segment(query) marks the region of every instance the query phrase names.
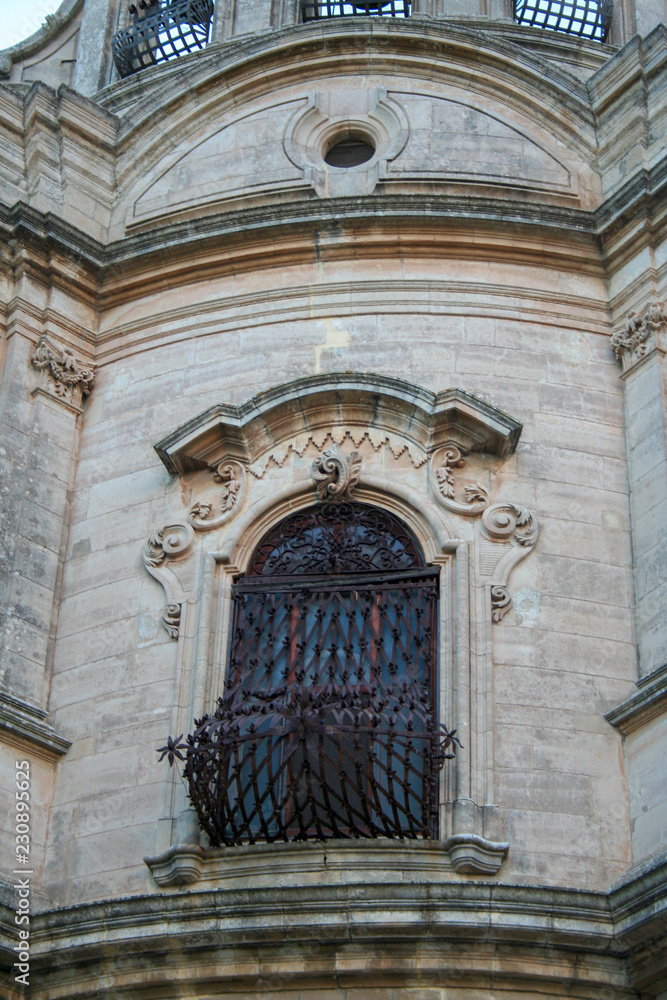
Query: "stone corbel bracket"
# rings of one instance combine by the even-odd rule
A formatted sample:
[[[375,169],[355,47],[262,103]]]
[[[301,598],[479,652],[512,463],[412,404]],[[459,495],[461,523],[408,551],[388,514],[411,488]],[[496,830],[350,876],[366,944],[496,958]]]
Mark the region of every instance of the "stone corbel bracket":
[[[486,508],[488,501],[488,491],[480,484],[468,484],[463,487],[464,501],[457,501],[454,470],[465,466],[465,457],[469,452],[468,448],[450,441],[443,448],[436,451],[431,459],[430,474],[432,487],[439,502],[452,512],[466,516],[476,516]]]
[[[83,397],[90,393],[95,380],[94,365],[90,362],[86,367],[76,358],[71,350],[52,341],[46,335],[42,335],[31,358],[31,365],[39,374],[39,384],[33,392],[39,392],[56,399],[77,414],[81,412]]]
[[[666,350],[664,339],[667,326],[667,316],[663,303],[653,300],[641,313],[633,312],[628,315],[622,327],[611,335],[611,345],[617,359],[621,363],[623,374],[635,367],[643,358],[657,349]]]
[[[247,475],[243,464],[235,460],[224,460],[213,470],[213,480],[221,485],[216,505],[220,508],[216,515],[213,504],[200,499],[191,507],[188,516],[189,522],[196,531],[208,531],[216,528],[224,524],[234,516],[241,505],[246,489]]]
[[[515,566],[531,552],[537,541],[539,533],[539,526],[532,512],[518,504],[500,502],[486,509],[482,515],[479,554],[481,576],[489,578],[491,583],[491,613],[493,622],[501,621],[510,609],[512,600],[507,585],[510,574]]]
[[[175,523],[166,525],[150,534],[143,550],[143,562],[149,574],[160,583],[164,590],[167,600],[167,605],[161,621],[172,639],[178,639],[182,606],[186,598],[185,592],[180,580],[169,563],[173,559],[187,555],[195,538],[193,526],[185,523]]]
[[[371,439],[391,440],[394,451],[399,443],[411,456],[436,457],[456,447],[462,456],[474,451],[502,458],[514,452],[523,426],[494,406],[456,388],[436,394],[408,382],[386,376],[348,373],[311,376],[278,386],[237,406],[220,404],[205,411],[157,443],[154,447],[170,474],[178,475],[235,462],[247,469],[265,467],[269,455],[284,455],[294,441],[337,439],[342,443],[347,427],[359,429]],[[481,491],[478,498],[459,505],[466,514],[478,513],[482,506]],[[194,517],[212,526],[212,519],[199,512]],[[434,488],[439,501],[446,507],[441,494]]]

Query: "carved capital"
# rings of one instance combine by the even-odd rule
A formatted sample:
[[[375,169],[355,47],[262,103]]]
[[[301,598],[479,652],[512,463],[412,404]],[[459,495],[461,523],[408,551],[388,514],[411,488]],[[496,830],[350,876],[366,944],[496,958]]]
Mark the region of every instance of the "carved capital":
[[[214,509],[214,505],[204,500],[198,500],[190,509],[188,516],[189,523],[198,531],[207,531],[216,528],[232,518],[238,510],[246,481],[246,473],[242,464],[233,460],[227,460],[220,463],[214,470],[213,479],[222,486],[216,500],[217,514]]]
[[[167,605],[162,617],[162,623],[171,638],[178,639],[182,607],[185,600],[182,586],[176,574],[167,565],[167,561],[187,553],[194,539],[194,530],[190,524],[176,523],[163,526],[150,534],[144,547],[143,562],[148,572],[163,586],[167,599]]]
[[[624,371],[631,367],[657,345],[658,337],[667,324],[667,319],[663,303],[654,300],[642,313],[634,312],[629,314],[622,328],[611,335],[611,345],[617,358],[621,363]]]
[[[81,410],[82,398],[90,393],[95,379],[93,365],[85,367],[77,360],[71,350],[58,346],[43,335],[39,340],[35,351],[31,358],[31,365],[40,375],[40,389],[47,394],[58,399],[77,412]]]
[[[469,450],[453,441],[448,441],[443,448],[438,450],[433,456],[431,463],[431,479],[437,499],[445,507],[453,512],[467,516],[474,516],[479,514],[486,508],[488,501],[488,494],[486,489],[479,484],[463,486],[464,501],[457,501],[455,484],[454,469],[463,467],[466,461],[465,457]]]
[[[323,501],[335,499],[351,499],[359,478],[362,460],[361,455],[355,449],[346,455],[338,445],[335,444],[312,462],[311,469],[311,477],[316,489],[319,501]]]

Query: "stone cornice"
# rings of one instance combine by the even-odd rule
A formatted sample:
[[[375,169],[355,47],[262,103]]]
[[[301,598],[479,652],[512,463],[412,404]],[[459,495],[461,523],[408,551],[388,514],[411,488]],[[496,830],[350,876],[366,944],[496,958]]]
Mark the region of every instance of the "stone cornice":
[[[156,444],[155,450],[171,474],[182,474],[231,460],[252,463],[265,452],[287,440],[314,433],[338,424],[347,426],[358,423],[369,428],[403,437],[427,455],[453,440],[467,451],[482,451],[502,457],[514,452],[523,426],[490,404],[454,387],[436,394],[404,380],[382,375],[332,373],[307,377],[275,387],[250,399],[241,406],[219,404],[200,414]],[[295,393],[299,399],[298,410],[294,406]]]
[[[546,987],[583,985],[576,970],[585,969],[589,997],[609,979],[596,984],[590,977],[592,968],[614,970],[620,984],[629,960],[634,988],[654,990],[661,983],[667,957],[667,855],[659,856],[631,870],[607,892],[459,880],[444,871],[435,883],[419,863],[409,878],[377,864],[381,854],[398,857],[416,851],[426,860],[434,850],[431,843],[369,842],[370,854],[376,858],[376,874],[349,872],[340,864],[329,869],[327,850],[338,851],[338,844],[306,842],[283,845],[297,861],[276,886],[270,860],[281,847],[270,845],[225,849],[245,871],[240,879],[231,874],[215,889],[185,892],[181,890],[108,900],[45,911],[31,916],[31,983],[35,1000],[89,996],[85,984],[98,964],[115,996],[139,996],[134,968],[147,992],[172,969],[182,986],[189,981],[194,993],[205,965],[207,992],[211,990],[211,975],[221,983],[226,975],[224,955],[229,947],[241,948],[248,963],[235,988],[252,988],[257,974],[256,956],[269,944],[276,962],[281,948],[289,948],[290,975],[298,986],[301,968],[310,976],[331,977],[339,949],[362,945],[361,965],[352,962],[347,971],[358,977],[369,973],[368,958],[378,947],[383,955],[383,974],[401,983],[414,967],[415,947],[426,964],[420,974],[420,985],[455,968],[459,949],[463,949],[468,969],[472,960],[478,977],[492,976],[494,987],[516,984],[517,957],[526,959],[538,945],[559,962],[532,966],[534,976],[547,975]],[[0,907],[0,950],[7,965],[11,956],[13,914],[10,905]],[[346,845],[360,857],[366,844]],[[302,965],[293,958],[300,953],[309,960]],[[316,930],[317,950],[311,948]],[[387,940],[394,941],[389,955]]]
[[[639,691],[604,716],[608,722],[626,735],[639,728],[667,711],[667,663],[635,683]]]
[[[31,247],[29,267],[47,282],[53,278],[78,285],[89,296],[105,285],[104,295],[113,301],[119,293],[113,285],[132,288],[127,276],[134,275],[145,293],[146,271],[156,267],[164,275],[164,261],[168,259],[171,281],[179,270],[186,269],[182,280],[191,280],[190,257],[196,244],[201,268],[214,273],[241,254],[245,267],[264,266],[282,240],[291,263],[310,260],[313,255],[312,235],[325,229],[329,238],[320,252],[335,256],[353,233],[361,234],[372,227],[374,239],[365,242],[370,253],[391,253],[392,240],[403,254],[407,229],[416,253],[421,241],[430,254],[473,253],[485,259],[498,253],[498,241],[504,239],[503,258],[554,264],[580,256],[582,266],[600,272],[596,259],[600,245],[608,261],[632,251],[628,244],[655,238],[667,222],[667,160],[648,170],[639,171],[593,213],[567,207],[472,195],[418,195],[382,194],[358,198],[318,199],[263,205],[172,224],[136,233],[106,246],[52,213],[42,213],[20,202],[9,208],[0,205],[0,234],[5,242]],[[480,236],[471,247],[462,245],[461,236],[473,230]],[[7,254],[2,265],[12,267],[12,258]],[[11,257],[17,261],[20,252],[15,248]]]
[[[370,237],[357,245],[356,253],[404,254],[410,240],[414,252],[432,255],[471,253],[484,259],[497,255],[499,241],[503,242],[503,260],[534,260],[544,264],[580,258],[580,267],[600,272],[594,261],[597,246],[592,215],[575,209],[533,205],[527,202],[465,196],[385,195],[365,198],[316,199],[250,208],[165,226],[138,233],[105,246],[53,214],[43,214],[19,202],[10,209],[0,206],[0,236],[30,247],[33,253],[29,266],[47,281],[59,272],[58,255],[78,269],[59,267],[63,277],[90,289],[91,283],[105,284],[105,296],[129,293],[134,279],[146,294],[146,272],[157,269],[155,281],[165,280],[167,262],[170,280],[192,281],[191,259],[193,246],[197,246],[199,281],[207,274],[223,271],[241,256],[245,268],[264,266],[281,251],[286,263],[308,262],[315,256],[314,234],[327,234],[326,245],[319,248],[320,255],[340,256],[354,232],[360,236],[370,230]],[[462,230],[474,230],[479,238],[466,248],[461,241]],[[5,266],[13,264],[7,255]]]
[[[51,759],[56,759],[67,752],[71,745],[70,741],[58,735],[52,727],[45,722],[47,712],[39,708],[0,691],[0,732],[28,744],[37,755]]]

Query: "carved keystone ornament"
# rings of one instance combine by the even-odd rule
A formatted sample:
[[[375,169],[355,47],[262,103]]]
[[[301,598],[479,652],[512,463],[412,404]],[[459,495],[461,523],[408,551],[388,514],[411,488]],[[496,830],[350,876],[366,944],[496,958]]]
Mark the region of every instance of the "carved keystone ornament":
[[[362,460],[361,455],[355,449],[346,455],[338,445],[335,444],[314,460],[311,466],[311,477],[315,486],[319,501],[338,499],[351,499],[359,478]]]

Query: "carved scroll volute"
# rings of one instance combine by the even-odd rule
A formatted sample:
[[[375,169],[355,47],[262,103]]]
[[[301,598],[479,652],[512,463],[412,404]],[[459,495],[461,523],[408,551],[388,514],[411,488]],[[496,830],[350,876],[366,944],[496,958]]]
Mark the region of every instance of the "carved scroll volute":
[[[163,586],[167,599],[167,606],[162,618],[163,625],[172,638],[178,639],[182,607],[185,597],[182,586],[177,576],[168,565],[169,560],[185,555],[190,548],[194,539],[194,530],[189,524],[175,523],[166,525],[150,534],[144,547],[143,562],[148,572]]]
[[[438,500],[442,505],[453,512],[467,516],[474,516],[479,514],[486,508],[488,501],[488,494],[486,489],[479,484],[470,484],[463,487],[464,500],[459,502],[456,498],[456,487],[454,470],[463,467],[466,462],[467,449],[450,440],[432,456],[430,468],[432,485]]]
[[[617,358],[620,362],[624,371],[631,367],[645,356],[657,343],[660,335],[667,326],[667,317],[663,304],[655,299],[642,313],[634,312],[629,314],[622,327],[611,335],[611,345]]]
[[[247,477],[245,469],[242,464],[234,460],[225,460],[218,465],[213,473],[213,480],[221,486],[214,503],[199,499],[190,509],[187,519],[196,531],[208,531],[218,527],[230,520],[238,512],[246,486]]]
[[[355,449],[346,455],[338,445],[335,444],[314,460],[311,466],[311,477],[317,492],[319,501],[339,499],[352,499],[354,490],[358,482],[362,460],[361,455]]]
[[[482,515],[482,545],[487,544],[485,559],[487,564],[486,571],[491,575],[492,581],[490,589],[492,621],[499,622],[511,608],[512,598],[506,585],[510,574],[515,565],[529,554],[536,544],[539,532],[538,524],[533,514],[525,507],[512,503],[498,503],[488,508]],[[493,559],[489,560],[488,542],[504,544],[497,560]]]

